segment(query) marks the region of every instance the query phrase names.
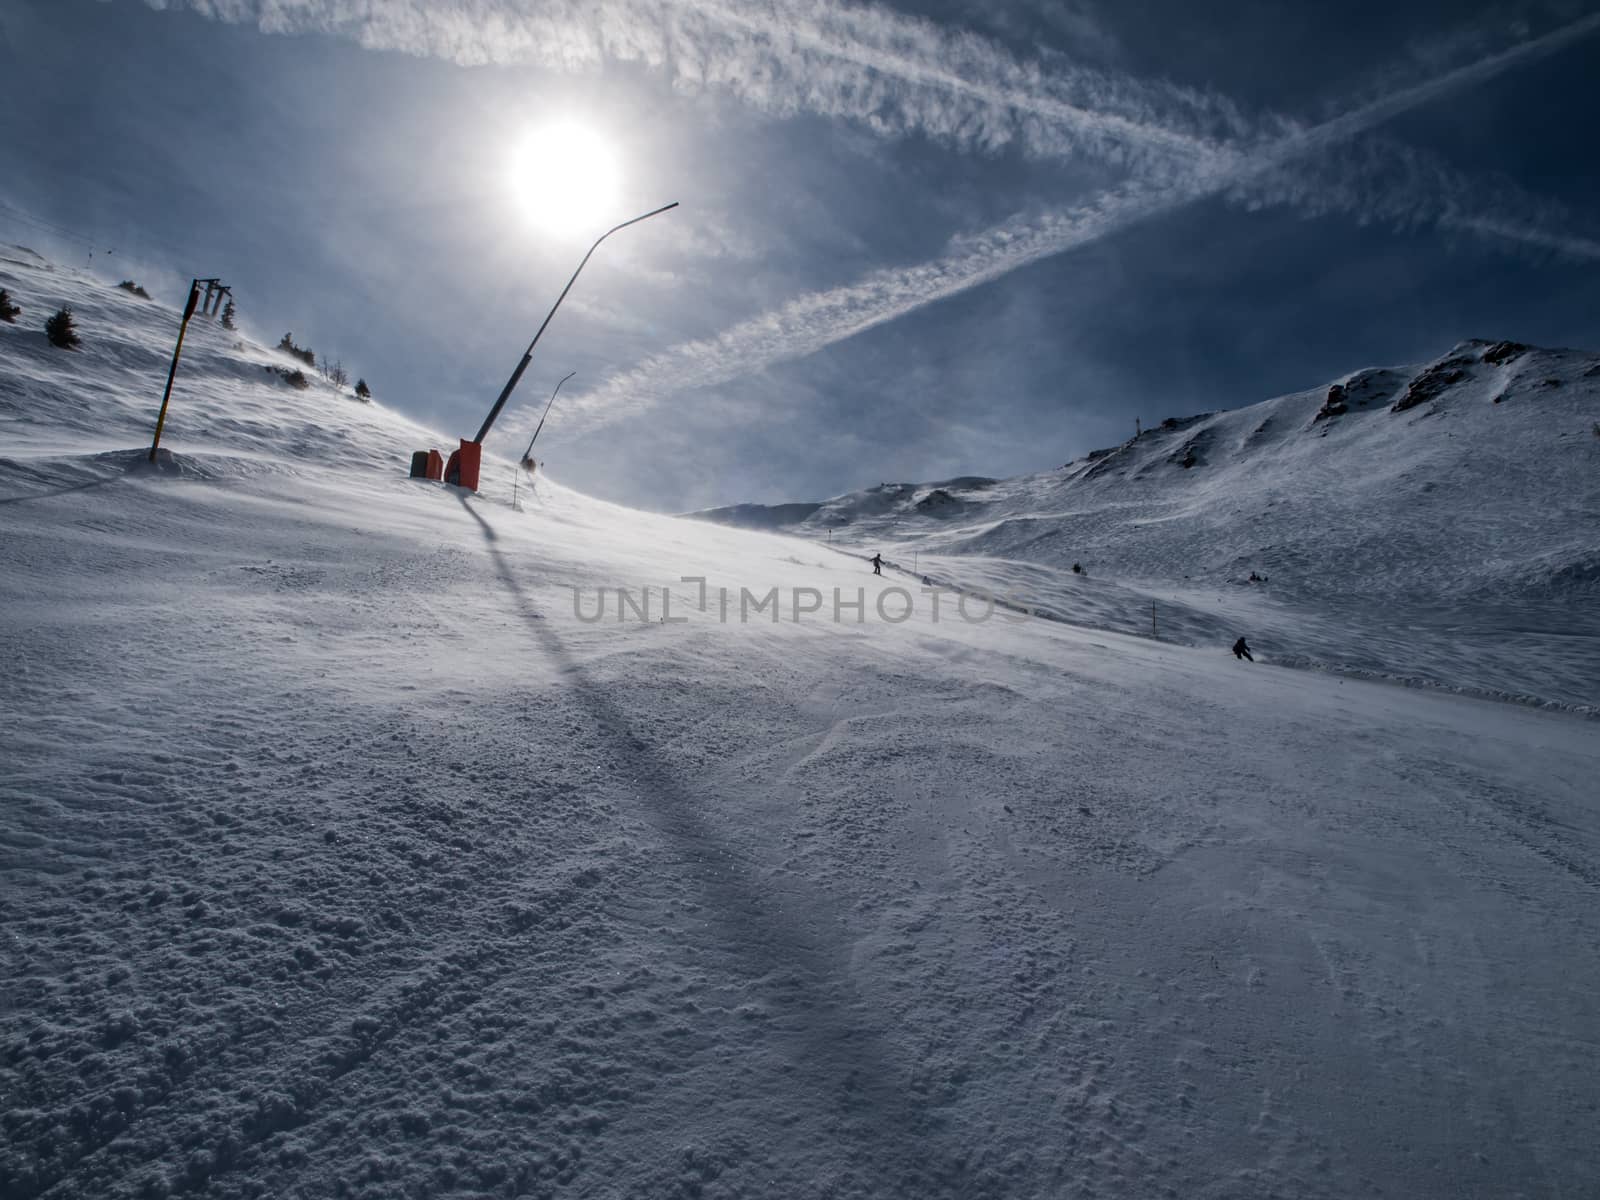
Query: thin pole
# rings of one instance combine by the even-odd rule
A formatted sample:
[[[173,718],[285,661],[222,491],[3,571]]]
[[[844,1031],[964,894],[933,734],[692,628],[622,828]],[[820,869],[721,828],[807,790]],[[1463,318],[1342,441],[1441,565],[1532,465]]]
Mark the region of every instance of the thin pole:
[[[1152,599],[1151,606],[1152,632],[1152,638],[1158,638],[1156,619],[1156,603]]]
[[[577,372],[573,371],[561,379],[555,387],[527,448],[522,460],[525,465],[531,457],[532,448],[553,404],[554,399],[560,388],[566,381],[574,376]]]
[[[520,361],[499,395],[474,440],[481,445],[528,365],[537,342],[589,259],[601,243],[613,233],[678,206],[678,201],[666,205],[614,226],[597,238],[576,269],[537,331]]]
[[[179,333],[172,360],[151,448],[149,454],[149,462],[155,463],[173,386],[176,371],[187,326],[195,311],[199,298],[199,279],[192,282],[180,325]]]

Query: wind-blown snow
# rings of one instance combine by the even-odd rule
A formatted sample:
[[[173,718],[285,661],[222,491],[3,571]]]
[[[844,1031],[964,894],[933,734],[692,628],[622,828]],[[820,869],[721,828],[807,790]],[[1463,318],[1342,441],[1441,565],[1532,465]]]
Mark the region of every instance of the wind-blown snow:
[[[480,496],[404,478],[410,451],[442,439],[319,384],[303,394],[270,381],[271,353],[203,323],[192,328],[159,465],[143,459],[177,316],[170,310],[9,251],[0,276],[25,313],[0,331],[0,642],[6,664],[0,776],[0,1195],[35,1196],[1555,1196],[1598,1190],[1600,741],[1581,716],[1235,661],[1217,641],[1195,648],[1006,613],[975,624],[908,587],[912,618],[895,624],[905,580],[812,541],[629,512],[542,480],[511,507],[512,464],[488,462]],[[78,312],[83,349],[54,351],[38,327],[62,299]],[[943,561],[1025,583],[1032,577],[957,551],[977,527],[951,524]],[[648,619],[616,620],[616,588],[652,589]],[[783,611],[737,620],[741,596],[774,588]],[[962,505],[1012,484],[948,488]],[[832,620],[833,589],[867,606]]]

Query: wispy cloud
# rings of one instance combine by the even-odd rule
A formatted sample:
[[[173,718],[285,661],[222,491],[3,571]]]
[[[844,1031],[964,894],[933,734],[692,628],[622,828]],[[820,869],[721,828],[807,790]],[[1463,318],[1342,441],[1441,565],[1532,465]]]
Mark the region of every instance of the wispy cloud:
[[[1324,122],[1301,128],[1248,158],[1225,188],[1231,198],[1247,206],[1291,205],[1311,214],[1346,213],[1362,221],[1418,227],[1431,225],[1512,246],[1551,251],[1578,258],[1596,258],[1596,241],[1566,230],[1570,215],[1560,206],[1534,197],[1508,180],[1478,178],[1459,171],[1435,155],[1391,140],[1369,139],[1352,146],[1353,140],[1397,116],[1543,58],[1600,31],[1600,14],[1592,14],[1537,37],[1361,102]]]
[[[640,63],[666,74],[680,90],[720,90],[773,115],[806,113],[860,122],[889,137],[917,133],[963,149],[993,149],[1014,143],[1035,156],[1062,159],[1086,155],[1121,165],[1145,181],[1165,182],[1181,200],[1199,183],[1247,204],[1294,204],[1312,212],[1343,211],[1365,220],[1424,220],[1495,241],[1587,254],[1588,242],[1554,227],[1557,216],[1505,185],[1474,189],[1469,179],[1396,144],[1347,161],[1339,179],[1311,167],[1317,150],[1338,145],[1397,114],[1556,50],[1600,29],[1600,13],[1380,95],[1310,126],[1270,113],[1249,118],[1221,96],[1082,67],[1053,57],[1049,63],[1019,58],[987,39],[874,6],[845,6],[833,0],[774,0],[762,5],[714,0],[288,0],[146,0],[153,8],[186,7],[210,17],[279,33],[317,32],[354,39],[365,46],[467,63],[531,63],[567,71],[594,69],[609,61]],[[1441,35],[1415,55],[1441,68],[1485,40],[1482,28]]]
[[[1016,144],[1032,155],[1055,158],[1088,155],[1153,171],[1223,152],[1223,144],[1281,131],[1277,119],[1250,120],[1223,96],[1160,82],[1146,81],[1054,59],[1048,64],[1016,56],[990,40],[875,6],[849,6],[830,0],[770,0],[762,5],[716,0],[447,0],[145,0],[155,9],[187,8],[219,20],[253,25],[266,33],[320,33],[350,38],[369,48],[440,58],[464,65],[526,63],[566,71],[594,70],[607,62],[638,63],[665,74],[680,91],[717,90],[774,116],[803,113],[858,121],[887,136],[918,134],[963,149],[989,149]]]
[[[580,400],[591,423],[628,413],[674,392],[721,383],[806,354],[1048,256],[1075,248],[1205,197],[1221,195],[1246,206],[1278,204],[1406,225],[1426,224],[1492,242],[1594,258],[1595,242],[1562,228],[1563,214],[1506,184],[1474,180],[1421,152],[1387,141],[1349,148],[1352,140],[1400,114],[1534,60],[1600,30],[1600,13],[1448,69],[1466,51],[1483,45],[1483,30],[1440,36],[1431,46],[1440,69],[1311,124],[1272,114],[1247,114],[1222,96],[1051,60],[1024,59],[981,37],[870,5],[845,5],[833,0],[687,0],[145,0],[154,8],[180,7],[274,33],[322,33],[354,39],[364,46],[473,64],[528,63],[565,71],[593,70],[608,62],[639,63],[665,75],[677,89],[717,91],[775,116],[804,113],[859,122],[885,136],[921,135],[962,150],[991,150],[1010,145],[1049,160],[1088,156],[1125,168],[1127,181],[1086,201],[954,240],[941,258],[917,266],[877,271],[850,285],[801,297],[712,337],[667,350]]]
[[[1600,260],[1600,241],[1571,230],[1572,215],[1564,206],[1530,194],[1508,179],[1465,174],[1434,154],[1388,139],[1373,137],[1338,146],[1252,178],[1230,192],[1229,199],[1248,209],[1287,205],[1308,216],[1337,214],[1350,216],[1364,224],[1384,224],[1399,229],[1431,228],[1467,235],[1492,247],[1515,252],[1551,253],[1571,259]]]
[[[1132,181],[1102,193],[1086,203],[955,239],[944,256],[915,266],[874,271],[852,284],[800,296],[769,312],[735,324],[714,337],[682,343],[609,380],[571,403],[565,426],[572,433],[638,413],[672,395],[757,374],[768,367],[805,356],[925,306],[993,280],[1030,263],[1097,240],[1200,196],[1199,186],[1180,197],[1172,188]]]
[[[1178,179],[1132,180],[1078,204],[955,239],[942,257],[916,266],[875,271],[855,283],[798,297],[777,309],[734,325],[716,336],[680,344],[576,398],[568,428],[575,433],[637,413],[676,393],[717,386],[801,357],[1047,257],[1078,248],[1204,198],[1235,191],[1261,202],[1304,202],[1317,189],[1285,171],[1289,166],[1373,129],[1396,115],[1549,53],[1600,26],[1600,18],[1577,22],[1553,33],[1369,101],[1327,121],[1296,130],[1250,155],[1206,162]],[[1545,223],[1550,213],[1536,210],[1505,219],[1477,216],[1457,205],[1456,192],[1476,190],[1448,169],[1404,147],[1373,150],[1388,153],[1433,176],[1426,187],[1395,194],[1413,197],[1379,213],[1388,220],[1417,222],[1425,219],[1457,231],[1532,244],[1575,256],[1600,258],[1600,244],[1561,232]],[[1342,194],[1325,179],[1321,202],[1332,208],[1371,212],[1375,201],[1367,195]],[[1417,194],[1438,196],[1427,208]]]
[[[1311,128],[1301,131],[1298,154],[1343,141],[1394,117],[1448,94],[1493,78],[1512,68],[1525,65],[1556,52],[1600,30],[1600,12],[1570,22],[1539,37],[1527,39],[1505,49],[1379,95]]]

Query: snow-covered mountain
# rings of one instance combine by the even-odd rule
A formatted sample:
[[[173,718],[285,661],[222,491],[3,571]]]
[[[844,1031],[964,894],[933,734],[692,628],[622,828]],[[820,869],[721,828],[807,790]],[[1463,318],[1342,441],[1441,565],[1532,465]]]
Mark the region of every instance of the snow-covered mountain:
[[[20,251],[0,249],[0,281],[24,310],[0,335],[0,1197],[33,1198],[432,1196],[913,1198],[1585,1196],[1600,1192],[1593,1116],[1600,1102],[1599,738],[1583,716],[1231,659],[1222,616],[1137,584],[1134,565],[1088,555],[1091,572],[970,552],[933,555],[940,566],[1112,624],[1149,598],[1197,647],[988,609],[970,593],[936,601],[903,572],[875,579],[852,547],[628,511],[487,458],[478,495],[405,476],[411,452],[447,439],[318,380],[298,391],[269,368],[294,364],[208,322],[191,326],[159,462],[146,459],[178,313]],[[1142,438],[1087,485],[1136,497],[1136,470],[1201,429]],[[56,350],[40,327],[59,303],[75,308],[83,345]],[[982,522],[928,519],[927,544],[980,537]],[[1310,446],[1368,436],[1357,403]],[[1434,664],[1465,672],[1482,647],[1466,632]],[[986,503],[1015,484],[947,487],[954,503]],[[1220,431],[1185,476],[1223,469]],[[1498,405],[1565,403],[1577,381]],[[929,559],[910,535],[892,553]]]
[[[960,586],[1017,587],[1037,605],[1071,621],[1148,632],[1150,601],[1167,606],[1167,636],[1199,644],[1251,629],[1279,660],[1578,706],[1600,706],[1600,355],[1470,340],[1430,364],[1359,371],[1322,387],[1233,410],[1166,421],[1130,440],[1044,474],[1003,480],[969,477],[924,484],[885,484],[816,504],[744,505],[692,514],[702,519],[881,549],[898,563]]]

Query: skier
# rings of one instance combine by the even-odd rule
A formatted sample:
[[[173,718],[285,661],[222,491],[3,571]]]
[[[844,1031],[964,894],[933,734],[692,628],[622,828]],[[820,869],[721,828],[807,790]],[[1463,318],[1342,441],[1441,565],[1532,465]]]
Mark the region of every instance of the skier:
[[[1249,648],[1246,643],[1246,639],[1242,636],[1233,644],[1232,651],[1237,659],[1254,661]]]
[[[881,554],[875,553],[873,557],[869,561],[873,564],[874,575],[882,575],[881,565],[882,566]]]

